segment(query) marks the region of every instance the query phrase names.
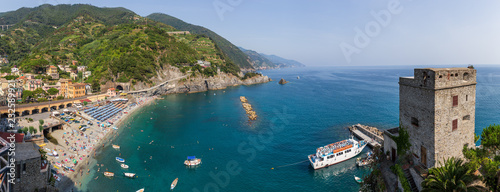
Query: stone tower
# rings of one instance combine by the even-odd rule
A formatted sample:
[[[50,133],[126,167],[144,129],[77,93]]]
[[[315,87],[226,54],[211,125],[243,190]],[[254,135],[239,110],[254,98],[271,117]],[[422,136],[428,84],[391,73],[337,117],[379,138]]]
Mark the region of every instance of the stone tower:
[[[414,77],[400,77],[399,83],[400,87],[400,124],[407,129],[410,136],[411,147],[410,151],[416,161],[429,168],[439,166],[439,162],[451,157],[463,157],[462,150],[464,145],[474,146],[475,114],[476,80],[476,70],[467,68],[427,68],[423,69],[414,69]]]

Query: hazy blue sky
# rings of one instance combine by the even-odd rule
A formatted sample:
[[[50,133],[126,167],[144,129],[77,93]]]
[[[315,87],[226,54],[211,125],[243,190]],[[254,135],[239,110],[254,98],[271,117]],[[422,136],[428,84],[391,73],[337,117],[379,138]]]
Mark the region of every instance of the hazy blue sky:
[[[283,57],[297,60],[307,65],[399,65],[456,64],[460,65],[475,64],[500,64],[500,1],[493,0],[475,1],[453,1],[409,0],[392,1],[330,0],[305,1],[265,0],[118,0],[24,0],[11,1],[1,0],[0,12],[15,10],[21,7],[33,7],[46,3],[54,4],[81,3],[110,7],[125,7],[144,17],[155,12],[166,13],[190,23],[206,27],[225,37],[235,45],[267,54],[275,54]],[[371,12],[377,13],[382,16],[377,17]]]

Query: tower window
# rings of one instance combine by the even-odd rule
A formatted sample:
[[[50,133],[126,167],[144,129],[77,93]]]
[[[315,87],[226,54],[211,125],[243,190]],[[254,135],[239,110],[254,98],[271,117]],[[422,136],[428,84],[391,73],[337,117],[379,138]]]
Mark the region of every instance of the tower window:
[[[470,120],[470,115],[467,115],[463,117],[463,120]]]
[[[466,95],[466,101],[468,101],[468,95]]]
[[[419,126],[419,120],[417,118],[413,117],[411,117],[411,124],[417,127]]]
[[[452,104],[453,107],[458,106],[458,96],[453,96],[453,106]]]
[[[452,121],[452,131],[453,131],[457,130],[458,126],[458,119],[456,119]]]

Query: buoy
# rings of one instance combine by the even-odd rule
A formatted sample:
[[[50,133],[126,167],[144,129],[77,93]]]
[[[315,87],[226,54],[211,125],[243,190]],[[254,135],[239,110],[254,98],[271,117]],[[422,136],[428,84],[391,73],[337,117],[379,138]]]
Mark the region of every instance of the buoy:
[[[275,169],[273,168],[272,168],[270,169]]]

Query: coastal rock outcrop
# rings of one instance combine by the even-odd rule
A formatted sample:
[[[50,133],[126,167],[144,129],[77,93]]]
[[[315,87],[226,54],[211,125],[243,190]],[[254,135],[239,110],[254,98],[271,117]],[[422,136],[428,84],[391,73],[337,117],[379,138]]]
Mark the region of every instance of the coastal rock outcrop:
[[[281,79],[279,82],[279,84],[284,85],[285,84],[289,82],[287,81],[282,78]]]
[[[264,83],[271,81],[269,77],[261,75],[256,76],[248,79],[242,80],[238,77],[231,74],[221,72],[215,76],[209,77],[203,76],[199,74],[195,76],[190,76],[183,78],[176,82],[170,82],[151,91],[146,94],[151,95],[159,95],[175,93],[189,93],[200,92],[210,90],[226,89],[229,86],[248,85]],[[169,79],[181,77],[186,75],[175,69],[168,69],[166,72],[160,73],[159,77],[155,78],[153,82],[158,83],[158,84]],[[144,84],[138,84],[139,86],[135,89],[140,88],[144,88]],[[166,78],[166,76],[174,77],[172,78]]]

